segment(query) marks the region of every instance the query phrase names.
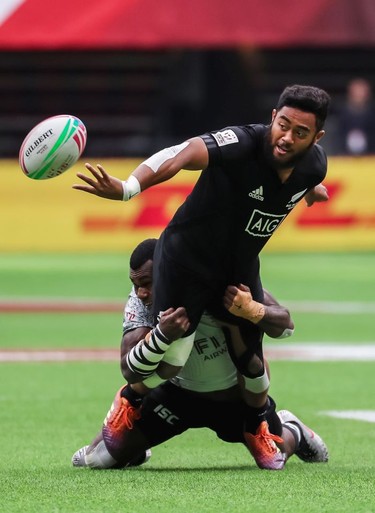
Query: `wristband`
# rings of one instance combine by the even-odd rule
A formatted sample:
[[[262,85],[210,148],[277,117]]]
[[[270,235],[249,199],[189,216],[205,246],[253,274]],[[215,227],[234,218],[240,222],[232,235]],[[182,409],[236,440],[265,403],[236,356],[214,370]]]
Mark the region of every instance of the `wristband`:
[[[127,181],[122,181],[123,195],[123,201],[127,201],[131,199],[132,197],[137,195],[141,192],[141,188],[140,184],[138,180],[134,175],[130,175],[130,176]]]

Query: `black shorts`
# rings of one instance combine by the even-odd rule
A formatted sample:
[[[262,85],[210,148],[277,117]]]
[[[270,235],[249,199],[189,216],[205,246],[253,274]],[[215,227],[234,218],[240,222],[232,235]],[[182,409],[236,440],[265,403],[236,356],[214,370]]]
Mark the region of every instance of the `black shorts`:
[[[150,392],[144,400],[141,412],[141,418],[134,424],[148,440],[150,447],[160,444],[192,428],[208,428],[215,432],[221,440],[232,443],[244,443],[243,433],[245,414],[243,401],[233,402],[215,401],[201,397],[197,394],[178,387],[168,381]]]
[[[200,266],[200,262],[196,261],[195,267],[193,258],[189,269],[169,258],[164,249],[164,233],[160,238],[156,247],[153,263],[153,310],[156,323],[160,312],[170,308],[185,307],[190,323],[190,327],[185,336],[195,331],[204,311],[207,311],[218,319],[240,326],[244,331],[244,338],[248,338],[250,346],[259,340],[259,328],[245,320],[231,314],[223,307],[223,298],[225,290],[228,285],[238,285],[238,281],[250,287],[253,298],[257,301],[263,302],[263,290],[259,273],[260,269],[259,259],[249,260],[246,269],[241,272],[233,270],[230,277],[225,275],[220,269],[211,269],[204,273]]]

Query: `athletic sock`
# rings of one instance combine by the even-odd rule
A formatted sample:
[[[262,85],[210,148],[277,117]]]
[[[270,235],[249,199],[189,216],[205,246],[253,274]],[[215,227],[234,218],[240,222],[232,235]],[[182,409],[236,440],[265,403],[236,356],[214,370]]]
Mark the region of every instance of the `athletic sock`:
[[[123,397],[128,400],[128,401],[132,406],[136,408],[140,407],[143,401],[144,396],[135,391],[130,385],[126,385],[121,392],[121,397]]]
[[[294,423],[290,422],[285,422],[287,423],[282,424],[282,426],[290,431],[295,439],[296,449],[298,449],[301,439],[302,433],[301,435],[301,431],[298,425]]]
[[[266,420],[268,424],[270,433],[282,437],[282,424],[279,416],[276,411],[276,404],[272,397],[268,395],[268,406],[266,414]]]
[[[255,434],[261,422],[266,421],[266,415],[270,404],[268,398],[267,401],[261,408],[257,408],[249,406],[247,406],[246,411],[246,417],[245,421],[244,430],[247,433]]]

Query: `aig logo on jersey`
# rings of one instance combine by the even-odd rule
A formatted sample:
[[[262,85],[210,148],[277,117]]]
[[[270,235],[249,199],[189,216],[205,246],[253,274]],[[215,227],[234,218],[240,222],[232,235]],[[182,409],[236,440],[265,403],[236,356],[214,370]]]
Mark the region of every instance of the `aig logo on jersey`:
[[[245,230],[250,234],[257,237],[270,237],[272,234],[278,227],[286,216],[286,214],[282,215],[276,215],[263,212],[259,210],[255,209],[253,212],[251,217]]]

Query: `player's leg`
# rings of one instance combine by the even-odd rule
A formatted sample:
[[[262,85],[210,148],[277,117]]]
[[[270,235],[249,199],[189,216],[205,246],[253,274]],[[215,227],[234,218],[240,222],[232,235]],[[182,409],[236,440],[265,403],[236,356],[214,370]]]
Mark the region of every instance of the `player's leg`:
[[[155,388],[165,381],[177,375],[178,371],[185,365],[193,346],[196,328],[203,313],[206,302],[206,295],[211,294],[211,290],[203,288],[200,280],[176,263],[169,260],[156,250],[154,255],[153,266],[153,308],[155,325],[159,322],[161,314],[169,308],[177,308],[182,305],[185,307],[190,325],[184,336],[171,342],[169,346],[164,353],[157,370],[151,377],[144,379],[143,383],[150,389]],[[142,364],[147,371],[147,362],[142,351]],[[140,356],[136,354],[135,366],[139,365]],[[134,347],[132,351],[138,350]]]
[[[228,306],[221,297],[219,302],[218,299],[209,306],[214,316],[224,322],[227,336],[227,343],[230,356],[241,376],[240,385],[243,392],[245,402],[250,406],[258,409],[266,406],[269,386],[269,377],[264,364],[262,345],[264,332],[256,323],[228,311]],[[259,257],[248,262],[246,269],[238,270],[239,274],[233,277],[234,282],[240,279],[249,287],[256,304],[261,304],[264,300],[264,293],[259,272],[260,268]],[[258,427],[259,423],[249,427],[251,433]]]
[[[282,422],[283,430],[283,437],[286,444],[290,446],[285,448],[289,458],[293,454],[294,454],[303,461],[311,463],[324,462],[328,462],[328,450],[326,445],[322,438],[315,432],[304,424],[301,420],[288,410],[282,410],[277,413]],[[290,439],[291,436],[293,440]]]
[[[132,385],[125,385],[120,388],[116,394],[112,404],[103,423],[102,430],[95,438],[90,445],[84,446],[75,453],[72,458],[72,462],[73,466],[88,466],[92,468],[118,468],[119,463],[115,456],[118,454],[125,456],[125,461],[119,466],[133,466],[147,462],[151,455],[147,442],[140,433],[136,431],[132,432],[131,445],[135,455],[128,455],[123,451],[123,447],[126,446],[125,433],[129,431],[133,431],[134,424],[141,416],[142,405],[144,398],[151,390],[142,383],[137,383]]]
[[[281,470],[285,463],[285,457],[279,447],[282,443],[281,432],[281,423],[275,411],[274,403],[268,398],[269,378],[262,352],[262,332],[254,325],[242,323],[242,326],[227,326],[223,328],[226,333],[228,347],[231,357],[239,372],[238,381],[241,388],[243,399],[246,405],[243,429],[247,447],[260,468],[272,470]],[[254,372],[257,368],[261,370],[256,377]],[[272,419],[272,430],[270,429],[268,420]],[[249,341],[254,341],[250,345]]]
[[[210,286],[204,283],[204,278],[190,271],[176,262],[169,259],[163,251],[162,240],[163,242],[163,235],[159,240],[155,250],[153,262],[153,309],[155,324],[161,313],[169,308],[177,308],[183,306],[186,310],[190,325],[183,338],[195,332],[207,304],[211,301],[214,294]]]
[[[108,439],[106,444],[109,451],[119,464],[123,466],[129,462],[133,461],[137,454],[140,454],[142,447],[140,443],[145,447],[153,447],[162,443],[169,439],[182,433],[191,427],[195,427],[194,420],[199,413],[199,408],[196,401],[193,401],[184,390],[168,382],[167,382],[152,390],[145,398],[142,407],[142,415],[140,419],[136,421],[132,430],[125,432],[121,445],[112,445]]]
[[[267,396],[265,405],[260,408],[256,408],[247,406],[245,414],[244,432],[243,434],[247,447],[254,458],[259,468],[271,470],[283,470],[286,460],[284,441],[282,437],[282,428],[280,420],[276,413],[275,409],[276,405],[271,397]],[[249,431],[255,429],[255,432]],[[255,427],[258,423],[258,427],[254,428]]]
[[[295,454],[304,461],[309,462],[324,462],[328,461],[328,451],[326,445],[319,435],[306,426],[293,414],[286,410],[282,410],[276,414],[275,410],[276,405],[273,399],[269,397],[270,406],[267,413],[266,418],[271,433],[275,433],[282,437],[282,443],[279,441],[276,442],[282,454],[284,465],[289,458]],[[244,437],[243,428],[244,421],[247,414],[246,407],[242,401],[219,402],[207,400],[205,406],[205,412],[202,416],[206,423],[204,426],[213,430],[219,438],[226,442],[233,443],[242,443],[247,447],[247,442]],[[222,411],[231,411],[231,415],[223,415]],[[275,422],[275,415],[281,419],[282,424],[278,421]]]
[[[163,352],[160,356],[160,360],[155,361],[155,352],[159,349],[163,342],[155,336],[155,341],[151,334],[152,348],[147,340],[140,340],[127,354],[127,366],[135,373],[140,373],[146,376],[142,382],[132,383],[124,386],[119,390],[104,422],[103,431],[103,438],[111,441],[111,444],[115,444],[118,437],[117,432],[123,434],[124,430],[131,430],[135,419],[138,420],[142,414],[142,405],[144,397],[152,390],[171,377],[175,376],[185,363],[189,356],[194,343],[194,333],[185,338],[173,341],[164,348]],[[144,349],[149,345],[148,350]],[[163,333],[159,336],[163,337]]]
[[[125,385],[120,388],[116,394],[112,404],[103,422],[102,435],[104,442],[108,449],[116,450],[116,445],[121,446],[123,442],[124,432],[133,430],[134,422],[141,417],[141,410],[144,396],[147,392],[143,384],[136,384],[134,385]]]
[[[122,448],[123,440],[123,433],[128,430],[132,430],[135,422],[140,416],[140,405],[139,401],[143,401],[143,397],[149,391],[141,384],[135,384],[137,392],[128,385],[123,386],[116,394],[111,407],[104,421],[103,426],[101,431],[90,444],[79,449],[72,457],[72,464],[77,467],[86,466],[93,468],[114,468],[117,462],[108,449],[105,440],[107,438],[109,445],[113,446],[112,450],[116,452],[116,445]],[[134,449],[139,446],[139,452],[134,456],[135,460],[133,466],[141,464],[147,461],[151,457],[151,452],[143,439],[133,442]]]
[[[241,443],[249,450],[249,444],[243,429],[244,423],[248,418],[249,412],[244,402],[240,400],[232,401],[223,402],[211,401],[207,401],[206,408],[206,426],[216,432],[217,436],[224,441],[231,443]],[[277,444],[278,463],[277,468],[260,465],[258,454],[254,451],[249,451],[253,456],[256,463],[260,468],[267,468],[280,470],[284,467],[287,457],[285,453],[286,449],[292,453],[294,441],[293,436],[288,432],[287,434],[290,438],[285,445],[280,437],[282,430],[280,421],[277,417],[275,410],[275,404],[272,398],[269,396],[269,406],[265,418],[269,426],[269,431],[264,439],[255,442],[254,446],[267,444],[272,446]],[[223,415],[223,410],[230,411],[230,415]],[[260,450],[264,450],[263,445]]]
[[[177,434],[174,425],[178,428],[185,429],[183,421],[177,422],[180,418],[171,412],[174,427],[169,431],[161,426],[157,426],[155,432],[149,430],[149,425],[156,423],[152,409],[154,403],[162,404],[164,414],[168,411],[167,403],[175,406],[172,393],[166,393],[171,385],[173,392],[175,387],[166,382],[164,387],[158,386],[147,388],[142,384],[126,385],[119,390],[109,411],[103,423],[102,436],[106,449],[113,458],[124,466],[148,448]],[[160,440],[156,434],[160,432]],[[148,382],[153,378],[149,378],[145,381]],[[173,425],[169,418],[169,425]]]
[[[258,326],[258,322],[252,322],[227,312],[231,321],[227,335],[228,341],[228,348],[232,359],[239,373],[239,382],[244,400],[247,405],[247,412],[244,429],[247,445],[260,468],[271,469],[281,469],[284,464],[284,459],[277,445],[281,443],[281,425],[274,409],[268,398],[268,391],[270,382],[263,356],[263,330]],[[257,304],[263,304],[264,294],[259,272],[259,258],[249,262],[248,268],[241,274],[251,291],[253,297]],[[273,410],[274,425],[278,425],[277,431],[270,432],[266,417],[267,413]]]
[[[191,417],[195,415],[195,404],[184,396],[186,392],[168,382],[149,392],[144,401],[142,407],[142,417],[134,422],[132,429],[125,429],[121,435],[117,434],[112,438],[108,434],[105,440],[103,436],[103,432],[98,435],[91,445],[76,452],[72,460],[74,466],[87,466],[98,469],[113,468],[121,468],[138,465],[146,461],[149,454],[149,448],[164,442],[169,439],[180,434],[190,427],[196,427],[191,425]],[[84,465],[75,464],[73,460],[81,459],[84,452]]]
[[[88,467],[98,469],[114,469],[126,467],[133,467],[142,465],[150,459],[152,454],[151,449],[146,449],[141,452],[128,463],[124,465],[119,464],[111,455],[108,451],[103,440],[101,431],[90,445],[84,446],[75,452],[71,460],[73,467]]]

